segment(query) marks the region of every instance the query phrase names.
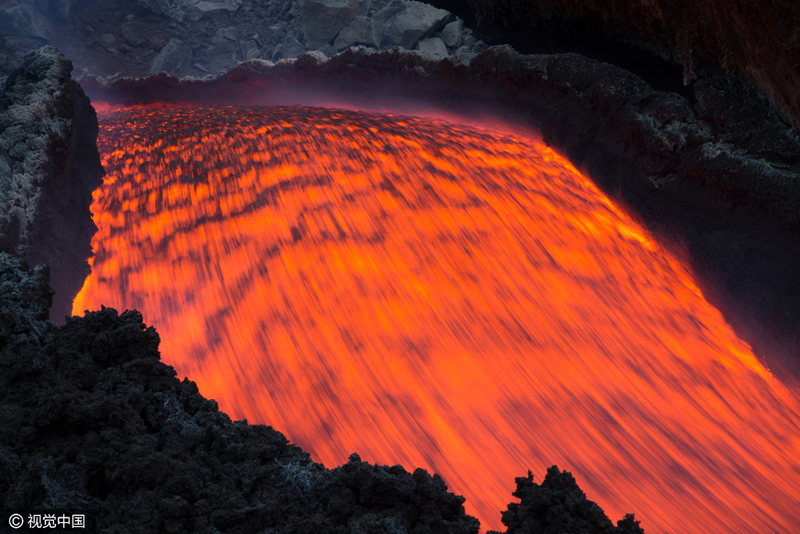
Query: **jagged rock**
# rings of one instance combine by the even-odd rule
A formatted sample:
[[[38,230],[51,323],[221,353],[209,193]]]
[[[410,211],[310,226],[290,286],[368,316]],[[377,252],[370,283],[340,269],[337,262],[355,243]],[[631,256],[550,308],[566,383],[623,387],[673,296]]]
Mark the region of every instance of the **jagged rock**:
[[[70,313],[72,300],[89,272],[87,259],[91,254],[90,239],[96,230],[89,209],[92,191],[100,185],[103,174],[96,145],[97,118],[80,86],[70,78],[72,66],[55,48],[45,47],[27,55],[20,67],[7,78],[0,95],[0,250],[23,258],[30,264],[48,264],[56,290],[54,312],[59,320]]]
[[[358,16],[340,31],[334,42],[333,46],[338,52],[356,45],[362,45],[372,47],[376,46],[373,28],[373,21],[369,18],[365,16]]]
[[[239,42],[239,47],[240,47],[243,59],[246,60],[254,59],[259,57],[260,53],[257,42],[254,40],[244,40]]]
[[[423,52],[445,56],[448,54],[446,45],[441,39],[437,37],[422,39],[417,43],[417,49]]]
[[[401,46],[407,49],[413,49],[419,40],[430,36],[441,28],[441,27],[451,15],[447,11],[416,1],[410,1],[399,5],[394,3],[377,12],[373,17],[376,22],[375,32],[377,45],[382,48],[394,46]]]
[[[357,16],[366,14],[370,6],[370,0],[302,0],[301,7],[301,12],[303,19],[303,34],[306,42],[310,48],[317,48],[332,41],[340,31]]]
[[[108,45],[113,44],[116,39],[114,35],[110,33],[108,33],[101,36],[101,40]]]
[[[463,45],[452,54],[452,59],[461,64],[467,66],[469,65],[473,58],[477,56],[477,54],[471,52],[467,46]]]
[[[238,45],[235,27],[224,27],[217,30],[205,52],[209,64],[212,70],[216,71],[226,69],[233,65],[238,59]]]
[[[331,45],[324,45],[324,46],[318,49],[317,51],[321,53],[327,58],[333,57],[333,56],[337,54],[338,51]]]
[[[797,30],[800,19],[800,3],[795,0],[749,0],[736,9],[730,9],[727,0],[707,0],[678,4],[665,0],[631,0],[610,2],[598,0],[469,0],[465,1],[431,0],[432,4],[453,9],[464,20],[481,20],[481,37],[490,42],[498,40],[513,46],[558,42],[562,39],[594,48],[622,43],[633,43],[656,54],[669,63],[683,65],[683,83],[688,84],[698,77],[721,75],[729,79],[736,75],[747,81],[748,91],[758,107],[771,103],[778,112],[793,121],[795,129],[800,127],[800,71],[797,67],[800,57],[800,41]]]
[[[462,22],[459,20],[455,20],[445,25],[439,36],[446,46],[452,48],[459,48],[462,44]]]
[[[177,39],[173,38],[165,45],[156,57],[152,61],[150,70],[151,74],[158,74],[162,72],[175,76],[181,76],[190,71],[192,63],[192,50],[181,41]]]
[[[237,41],[237,32],[235,27],[231,26],[217,29],[214,37],[211,42],[216,44],[221,43],[228,41]]]
[[[508,504],[508,510],[502,513],[502,523],[507,526],[506,534],[532,534],[536,533],[571,534],[645,534],[632,514],[619,521],[616,528],[598,505],[588,499],[569,472],[562,472],[555,466],[551,466],[541,485],[534,483],[530,470],[527,477],[516,478],[517,489],[512,494],[522,502]],[[499,534],[493,530],[486,534]]]
[[[306,52],[306,48],[293,36],[288,36],[282,44],[276,47],[272,55],[272,61],[276,62],[281,59],[294,58],[302,56]]]
[[[35,330],[36,322],[47,320],[52,302],[53,292],[49,285],[49,268],[45,266],[40,266],[30,271],[24,260],[17,258],[6,253],[0,251],[0,301],[2,305],[0,309],[0,346],[4,345],[11,338],[23,332],[29,332]]]
[[[161,532],[262,534],[372,532],[404,532],[408,534],[478,534],[478,520],[465,514],[462,497],[449,493],[441,478],[417,468],[412,475],[400,466],[391,467],[366,464],[355,453],[345,465],[329,471],[271,427],[231,421],[213,402],[202,397],[193,381],[176,379],[175,370],[159,361],[159,336],[135,310],[119,314],[110,308],[69,319],[64,327],[39,319],[47,303],[46,269],[27,270],[23,262],[0,252],[0,407],[0,509],[26,514],[36,509],[68,509],[85,513],[93,531],[110,533]]]

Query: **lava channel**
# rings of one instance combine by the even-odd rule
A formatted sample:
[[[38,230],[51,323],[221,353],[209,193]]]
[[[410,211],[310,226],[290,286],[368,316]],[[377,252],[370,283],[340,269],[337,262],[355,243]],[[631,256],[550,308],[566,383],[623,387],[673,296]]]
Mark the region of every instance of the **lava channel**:
[[[177,107],[120,109],[100,113],[99,149],[108,176],[94,195],[94,269],[74,303],[74,313],[104,305],[141,311],[161,334],[163,359],[192,380],[230,416],[273,426],[329,467],[343,463],[356,450],[367,461],[438,472],[487,528],[497,528],[517,477],[555,464],[574,473],[583,488],[613,519],[634,511],[648,532],[737,533],[800,532],[800,401],[770,374],[705,298],[680,260],[662,249],[569,163],[537,140],[433,120],[308,108]]]

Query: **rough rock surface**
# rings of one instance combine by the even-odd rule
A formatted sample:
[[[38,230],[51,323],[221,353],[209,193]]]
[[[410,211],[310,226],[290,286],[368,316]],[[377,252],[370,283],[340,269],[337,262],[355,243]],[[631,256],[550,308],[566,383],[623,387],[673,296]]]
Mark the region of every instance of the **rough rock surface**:
[[[379,47],[401,46],[407,49],[413,49],[418,41],[430,36],[441,28],[451,16],[450,12],[435,8],[427,4],[413,0],[408,2],[394,2],[374,15],[376,40]]]
[[[135,310],[120,314],[109,308],[69,319],[64,327],[43,319],[50,298],[46,268],[29,271],[23,261],[0,252],[0,416],[0,510],[25,514],[35,510],[69,509],[74,513],[85,513],[97,531],[112,533],[277,533],[478,534],[479,521],[465,514],[462,497],[447,492],[443,479],[420,468],[409,474],[403,467],[366,464],[354,453],[343,466],[327,471],[272,427],[230,421],[213,400],[203,399],[193,381],[176,379],[174,369],[160,362],[158,335]],[[518,517],[528,513],[526,507],[531,499],[537,503],[536,511],[569,525],[580,523],[587,505],[598,519],[606,516],[575,487],[568,488],[573,510],[564,511],[556,498],[554,511],[547,512],[541,498],[524,496]],[[641,532],[604,529],[574,533]]]
[[[90,214],[91,193],[101,182],[103,173],[96,145],[97,127],[96,115],[82,89],[70,76],[72,65],[53,47],[45,47],[26,57],[21,67],[10,75],[0,91],[0,250],[22,257],[32,264],[45,264],[49,266],[55,289],[54,312],[58,321],[70,313],[72,300],[90,271],[86,259],[91,255],[90,239],[96,230]]]
[[[302,55],[306,52],[305,48],[297,39],[292,36],[287,36],[286,40],[275,48],[272,57],[272,61],[278,61],[282,59],[289,59],[296,58]]]
[[[192,65],[192,50],[181,41],[177,39],[171,39],[153,60],[150,69],[151,74],[155,75],[164,72],[170,75],[177,76],[181,76],[189,72]]]
[[[430,12],[441,12],[429,6],[425,10],[403,0],[273,0],[266,2],[255,0],[139,0],[132,2],[125,0],[19,0],[19,5],[6,15],[4,0],[0,0],[0,76],[8,74],[21,63],[22,54],[46,44],[54,45],[72,60],[80,77],[91,75],[105,77],[150,76],[155,68],[181,76],[203,77],[208,74],[219,75],[243,60],[297,57],[296,49],[287,52],[286,47],[276,55],[276,49],[285,43],[297,41],[306,50],[318,50],[329,57],[350,46],[363,45],[377,48],[384,18],[377,24],[373,17],[378,14],[386,15],[385,7],[394,1],[394,15],[407,10],[406,16],[427,17]],[[334,40],[355,17],[366,17],[342,35],[335,48]],[[469,28],[463,28],[464,41],[470,52],[475,41]],[[228,42],[218,42],[221,29],[236,36]],[[164,65],[164,55],[168,50],[177,66]],[[174,49],[175,40],[182,42],[191,52],[191,60],[187,62],[188,53],[184,48]],[[386,40],[384,50],[396,45],[392,40]],[[454,54],[459,46],[448,46],[448,53]],[[409,38],[410,50],[418,41]],[[424,37],[436,37],[426,31]],[[32,17],[19,17],[28,12]]]
[[[516,478],[517,489],[513,492],[514,496],[520,499],[520,503],[511,503],[502,515],[502,522],[507,528],[506,534],[562,533],[577,534],[643,534],[643,531],[631,513],[619,521],[615,527],[598,505],[588,500],[572,475],[553,466],[549,469],[542,484],[536,484],[530,471],[527,477]],[[489,530],[486,534],[500,534]]]
[[[417,49],[421,51],[442,56],[446,56],[448,52],[445,43],[438,37],[422,39],[417,43]]]
[[[303,33],[306,42],[311,49],[316,49],[323,45],[331,42],[342,29],[346,26],[357,16],[366,14],[370,6],[370,0],[302,0],[301,5],[301,12],[303,19]]]
[[[362,45],[370,47],[375,47],[375,38],[372,19],[364,16],[357,16],[345,27],[338,34],[333,44],[334,48],[339,51],[349,48],[356,45]]]
[[[748,91],[758,94],[760,100],[770,99],[778,110],[800,127],[800,41],[797,30],[800,19],[800,4],[794,0],[746,0],[732,4],[725,0],[703,0],[688,2],[669,0],[430,0],[431,4],[451,11],[471,24],[486,39],[494,43],[510,44],[521,50],[531,51],[553,42],[569,42],[580,47],[576,51],[612,44],[632,43],[680,66],[685,84],[709,76],[731,75],[747,81]]]

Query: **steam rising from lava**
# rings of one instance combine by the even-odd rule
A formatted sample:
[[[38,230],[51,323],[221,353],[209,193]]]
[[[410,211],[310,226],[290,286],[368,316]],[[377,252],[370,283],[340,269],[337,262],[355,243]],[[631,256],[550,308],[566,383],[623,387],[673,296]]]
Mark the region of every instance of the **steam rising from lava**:
[[[497,528],[515,478],[530,468],[538,474],[553,463],[574,472],[587,493],[614,518],[634,510],[648,532],[798,532],[800,525],[800,405],[792,393],[772,377],[702,295],[682,263],[663,250],[566,161],[536,141],[437,121],[307,108],[174,108],[117,109],[102,113],[99,146],[108,176],[94,196],[95,235],[93,273],[74,302],[74,312],[106,306],[139,309],[162,335],[162,356],[232,416],[275,426],[329,467],[343,462],[354,450],[370,461],[438,471],[485,527]]]

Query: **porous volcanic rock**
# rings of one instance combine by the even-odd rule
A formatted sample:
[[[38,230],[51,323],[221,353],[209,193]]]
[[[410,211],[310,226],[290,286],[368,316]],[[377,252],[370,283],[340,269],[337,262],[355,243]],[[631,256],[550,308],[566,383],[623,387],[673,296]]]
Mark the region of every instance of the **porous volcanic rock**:
[[[96,229],[90,214],[91,192],[100,185],[103,174],[96,145],[98,129],[96,115],[81,87],[71,79],[72,65],[53,47],[44,47],[27,55],[21,67],[11,74],[0,89],[0,250],[24,258],[31,264],[48,264],[56,292],[53,310],[59,320],[70,313],[72,300],[90,271],[86,259],[91,255],[90,239]]]
[[[628,514],[614,526],[600,507],[588,499],[569,472],[559,470],[556,466],[552,466],[548,471],[543,482],[536,485],[530,470],[527,477],[516,478],[517,489],[513,492],[514,496],[520,499],[520,503],[511,503],[502,515],[502,523],[507,526],[506,534],[561,534],[645,534],[632,514]],[[489,530],[486,534],[500,534]]]

